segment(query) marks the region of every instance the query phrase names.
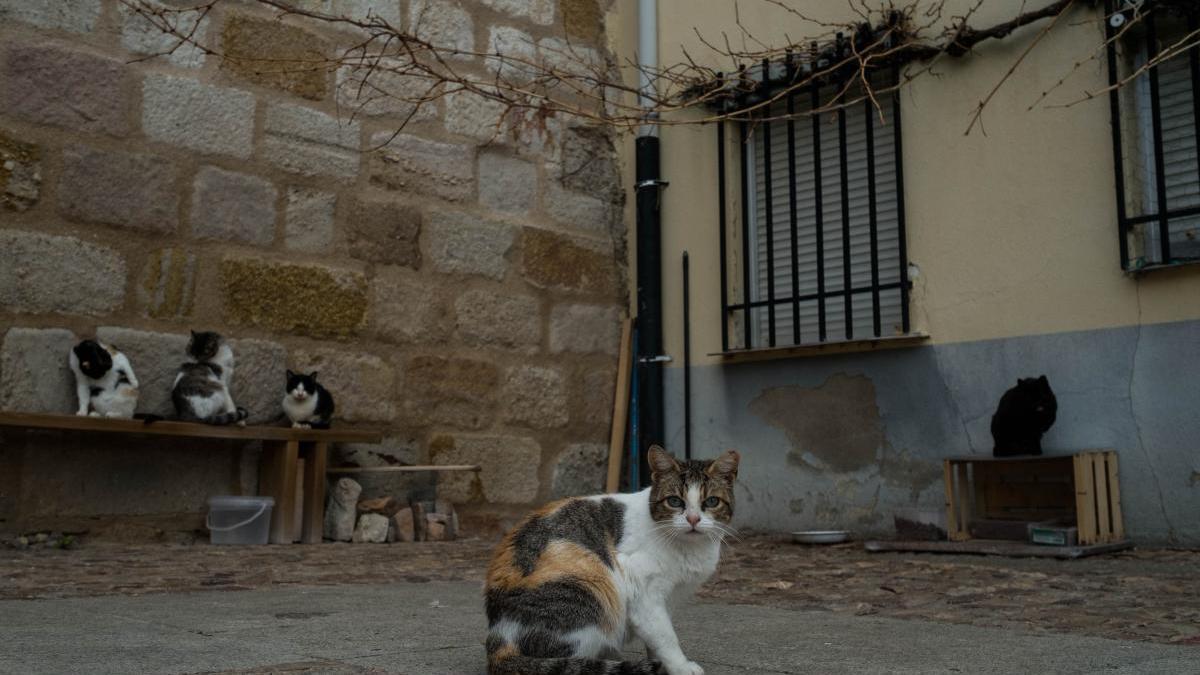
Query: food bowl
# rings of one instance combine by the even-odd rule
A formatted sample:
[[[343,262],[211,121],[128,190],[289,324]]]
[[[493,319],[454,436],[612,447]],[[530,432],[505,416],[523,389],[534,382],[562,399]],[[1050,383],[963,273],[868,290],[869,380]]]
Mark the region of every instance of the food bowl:
[[[849,541],[850,537],[850,532],[837,530],[839,531],[802,531],[792,532],[792,538],[794,543],[807,544],[833,544]]]

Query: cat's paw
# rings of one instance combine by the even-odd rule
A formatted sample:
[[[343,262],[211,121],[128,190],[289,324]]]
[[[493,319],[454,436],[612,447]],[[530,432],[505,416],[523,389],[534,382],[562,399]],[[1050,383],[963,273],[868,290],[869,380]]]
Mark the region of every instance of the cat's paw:
[[[89,416],[89,413],[85,410],[80,410],[75,413],[76,416],[85,416],[83,417]]]
[[[291,426],[295,429],[303,428],[304,424],[303,426],[300,422],[293,422]]]
[[[693,661],[687,661],[679,664],[671,665],[666,666],[664,672],[668,675],[704,675],[704,669]]]
[[[95,411],[90,411],[92,412],[87,413],[87,416],[92,417],[101,417],[100,413]]]

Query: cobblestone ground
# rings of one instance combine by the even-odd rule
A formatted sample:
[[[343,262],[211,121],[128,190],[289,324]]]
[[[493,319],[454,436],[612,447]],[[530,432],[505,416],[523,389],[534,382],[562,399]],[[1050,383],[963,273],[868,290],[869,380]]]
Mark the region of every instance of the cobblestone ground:
[[[826,547],[799,547],[767,535],[744,536],[728,548],[717,576],[700,591],[701,598],[737,603],[1020,629],[1029,632],[1056,632],[1163,643],[1200,644],[1200,551],[1137,550],[1077,561],[921,554],[868,554],[855,544]],[[448,580],[482,581],[493,540],[468,539],[450,543],[378,545],[327,544],[318,546],[214,547],[206,545],[124,544],[85,541],[70,550],[0,550],[0,600],[214,590],[241,590],[270,587]]]

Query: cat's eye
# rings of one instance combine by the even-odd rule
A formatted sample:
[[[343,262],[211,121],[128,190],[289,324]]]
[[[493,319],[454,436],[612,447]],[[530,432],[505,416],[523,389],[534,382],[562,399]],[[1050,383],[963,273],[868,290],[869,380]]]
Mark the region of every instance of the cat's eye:
[[[720,503],[720,498],[713,496],[709,496],[703,503],[703,508],[709,509],[716,508]]]
[[[667,504],[673,508],[683,508],[685,505],[684,501],[680,498],[676,496],[672,496],[667,498]]]

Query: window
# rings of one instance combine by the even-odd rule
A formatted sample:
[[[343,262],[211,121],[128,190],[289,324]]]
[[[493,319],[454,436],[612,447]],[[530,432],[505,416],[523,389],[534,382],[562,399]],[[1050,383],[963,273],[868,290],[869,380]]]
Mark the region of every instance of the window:
[[[1200,9],[1195,3],[1142,3],[1136,22],[1114,12],[1129,5],[1125,0],[1109,0],[1107,8],[1109,41],[1108,60],[1110,82],[1114,85],[1136,75],[1135,80],[1110,94],[1117,185],[1118,217],[1122,267],[1129,271],[1200,261],[1200,156],[1197,152],[1197,137],[1200,130],[1200,102],[1195,91],[1200,78],[1200,54],[1197,47],[1184,51],[1179,48],[1196,42],[1187,37],[1198,29]],[[1163,54],[1178,52],[1146,68]]]
[[[905,251],[898,100],[893,93],[883,94],[878,106],[869,98],[840,109],[811,116],[806,112],[828,106],[836,98],[850,102],[862,97],[859,86],[827,83],[774,103],[753,120],[737,123],[741,169],[737,187],[741,196],[741,228],[732,259],[737,269],[732,280],[723,268],[724,351],[769,347],[783,347],[904,335],[909,332],[907,263]],[[895,74],[874,76],[873,90],[887,89]],[[739,301],[730,305],[726,282],[730,282]],[[718,173],[725,175],[723,152]]]

